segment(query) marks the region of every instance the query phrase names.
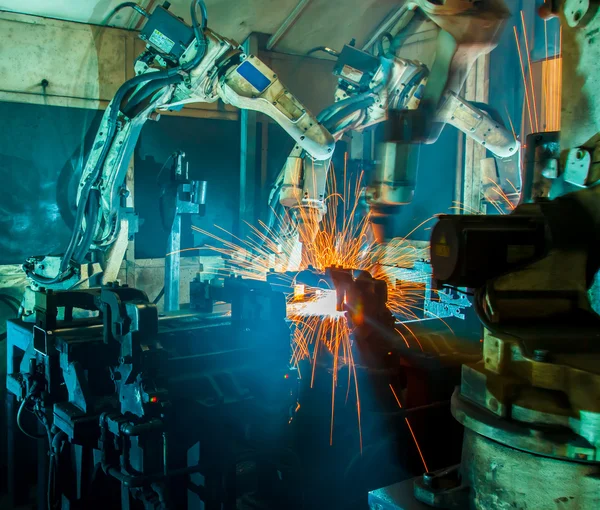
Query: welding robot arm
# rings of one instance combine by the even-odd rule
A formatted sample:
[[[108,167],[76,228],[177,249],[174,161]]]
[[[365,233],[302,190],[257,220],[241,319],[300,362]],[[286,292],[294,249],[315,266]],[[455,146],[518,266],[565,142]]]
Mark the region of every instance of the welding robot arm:
[[[337,142],[349,131],[360,132],[386,119],[388,108],[416,108],[419,103],[419,93],[427,79],[427,68],[419,62],[393,57],[376,57],[348,45],[339,54],[333,50],[327,50],[338,57],[334,72],[340,79],[335,94],[335,103],[323,110],[316,118]],[[318,230],[318,225],[326,211],[325,194],[330,159],[318,161],[299,146],[295,146],[291,152],[273,187],[269,202],[272,212],[267,225],[272,229],[276,218],[281,216],[276,212],[278,206],[282,206],[288,213],[298,230],[300,241],[304,244],[312,241]],[[347,62],[355,66],[348,70]]]
[[[375,235],[380,241],[387,237],[386,231],[387,220],[397,207],[410,202],[414,193],[416,177],[414,165],[407,164],[411,143],[435,143],[446,124],[451,124],[488,149],[496,156],[497,169],[501,186],[510,180],[516,187],[520,186],[519,160],[519,144],[509,130],[504,127],[497,116],[485,106],[470,103],[459,96],[469,73],[478,58],[494,49],[510,14],[503,0],[485,0],[477,3],[467,0],[448,0],[442,3],[425,0],[416,0],[407,3],[404,16],[411,19],[417,9],[437,25],[439,29],[435,59],[417,111],[409,112],[397,109],[391,112],[386,129],[386,141],[380,149],[379,164],[368,191],[371,214]]]
[[[189,103],[223,101],[239,108],[258,111],[272,118],[295,140],[297,145],[315,162],[328,161],[333,150],[334,140],[317,120],[286,88],[272,71],[254,55],[247,55],[235,41],[224,38],[207,28],[207,15],[203,0],[191,0],[192,27],[186,24],[163,7],[157,7],[151,15],[140,9],[148,19],[139,36],[147,42],[147,50],[135,61],[136,76],[122,85],[107,108],[82,173],[77,194],[77,211],[72,236],[63,256],[30,257],[23,266],[33,288],[65,289],[91,287],[116,280],[126,249],[131,230],[126,205],[127,190],[125,184],[127,169],[142,127],[148,119],[159,120],[158,112],[179,109]],[[198,20],[198,6],[202,19]]]
[[[386,32],[379,42],[379,55],[375,56],[347,44],[340,53],[328,48],[316,48],[312,51],[324,51],[337,57],[334,73],[340,78],[335,95],[335,103],[319,114],[318,119],[338,142],[348,131],[360,132],[387,119],[389,110],[418,110],[428,82],[429,71],[424,64],[396,56],[397,49],[392,46],[388,52],[383,51],[383,38],[391,38]],[[519,144],[504,126],[499,116],[486,105],[475,105],[460,97],[448,85],[441,98],[433,120],[441,127],[448,122],[488,149],[496,156],[502,183],[506,180],[518,183]],[[274,186],[269,203],[274,211],[278,202],[294,216],[294,221],[300,228],[300,240],[310,242],[326,209],[324,202],[328,164],[316,164],[299,147],[294,147]],[[410,202],[414,188],[414,180],[398,174],[406,170],[406,151],[398,150],[397,144],[385,144],[375,179],[367,192],[376,217],[379,204],[398,204]],[[268,225],[272,228],[276,214],[272,214]],[[413,14],[409,8],[405,13]]]

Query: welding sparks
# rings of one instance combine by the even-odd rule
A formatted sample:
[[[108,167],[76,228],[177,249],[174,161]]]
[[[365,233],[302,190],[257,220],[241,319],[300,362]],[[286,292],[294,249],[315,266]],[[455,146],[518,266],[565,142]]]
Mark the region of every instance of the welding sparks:
[[[492,206],[495,211],[501,215],[508,214],[516,208],[520,201],[521,194],[517,187],[508,179],[506,181],[507,185],[503,187],[494,179],[486,177],[484,187],[484,197],[487,203]],[[463,203],[455,201],[450,209],[456,212],[474,215],[478,215],[487,214],[488,212],[477,209]],[[509,189],[506,192],[505,188]]]
[[[297,208],[277,219],[280,228],[269,228],[262,221],[257,228],[249,225],[249,236],[243,240],[222,229],[223,237],[193,226],[193,229],[217,243],[207,248],[225,257],[225,267],[216,271],[215,276],[233,275],[264,280],[274,271],[288,290],[287,316],[291,323],[292,333],[292,347],[291,364],[296,367],[301,378],[309,376],[302,373],[302,365],[310,367],[310,386],[314,386],[317,368],[321,367],[331,373],[331,402],[330,443],[333,443],[337,389],[340,383],[339,375],[342,370],[347,370],[345,400],[347,404],[351,391],[355,398],[360,450],[362,451],[361,407],[356,364],[353,349],[353,330],[344,310],[339,310],[335,289],[327,287],[326,268],[335,267],[368,271],[374,278],[384,280],[388,290],[387,307],[394,315],[418,321],[417,311],[423,311],[422,304],[424,286],[422,282],[396,281],[390,267],[412,267],[415,261],[428,256],[402,238],[384,247],[375,246],[370,234],[369,213],[361,209],[364,188],[362,172],[353,184],[344,172],[343,192],[338,194],[334,171],[330,171],[328,181],[327,210],[316,231],[290,228],[292,215],[297,223],[309,223],[314,212],[307,208]],[[423,349],[418,338],[408,326],[400,324],[396,330],[406,347]],[[308,268],[320,282],[317,288],[296,281],[297,270]],[[298,240],[304,247],[303,261],[298,260]]]
[[[405,416],[405,421],[410,432],[418,452],[423,464],[426,474],[429,470],[423,454],[415,434],[411,425],[408,418]],[[399,398],[391,383],[389,386],[396,401],[399,407],[401,408],[403,407]]]
[[[485,194],[487,200],[499,214],[505,214],[514,210],[517,206],[520,199],[520,192],[511,181],[507,180],[508,185],[512,188],[512,191],[506,192],[498,182],[490,178],[487,178],[489,186]]]
[[[558,39],[554,39],[554,47],[558,49],[557,55],[551,57],[549,53],[548,30],[548,20],[544,20],[545,59],[542,63],[542,79],[540,108],[536,96],[536,85],[534,81],[533,65],[530,56],[529,39],[523,10],[520,13],[522,34],[525,46],[524,51],[522,50],[516,25],[513,28],[521,70],[525,99],[525,104],[531,132],[540,132],[540,115],[542,119],[542,131],[560,131],[561,114],[562,64],[562,26],[559,30]]]

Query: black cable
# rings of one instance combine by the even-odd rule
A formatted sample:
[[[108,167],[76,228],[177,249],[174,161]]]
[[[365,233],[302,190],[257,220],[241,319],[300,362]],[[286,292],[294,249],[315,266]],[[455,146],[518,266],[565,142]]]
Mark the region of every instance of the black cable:
[[[133,9],[144,17],[148,18],[149,16],[148,12],[144,10],[141,6],[134,2],[130,1],[128,2],[124,2],[116,6],[102,22],[102,25],[106,25],[118,11],[128,7]]]
[[[378,57],[389,57],[394,55],[390,51],[392,47],[393,41],[393,36],[388,32],[384,32],[381,36],[377,41]],[[389,45],[388,51],[385,51],[383,46],[384,40],[387,40],[390,46]]]
[[[317,117],[318,121],[323,124],[337,114],[341,109],[364,100],[377,94],[387,85],[388,79],[393,65],[389,59],[382,58],[382,65],[385,67],[386,77],[375,87],[364,92],[337,102],[331,105],[320,112]]]
[[[373,91],[369,90],[355,96],[352,96],[345,99],[337,102],[331,105],[320,112],[317,116],[317,120],[321,123],[325,122],[343,108],[347,106],[358,102],[372,95]]]
[[[154,80],[143,85],[128,101],[122,111],[125,116],[132,118],[136,116],[140,111],[136,109],[141,103],[161,89],[172,84],[183,82],[183,76],[179,75],[174,76],[158,80]]]
[[[2,293],[0,293],[0,301],[2,301],[3,302],[17,314],[20,307],[21,302],[16,298],[8,294]]]
[[[337,58],[339,57],[340,53],[333,49],[325,46],[319,46],[314,48],[313,48],[306,53],[307,56],[317,52],[324,52]]]
[[[207,16],[207,12],[204,0],[192,0],[190,7],[190,13],[192,22],[192,26],[198,48],[197,52],[193,59],[181,68],[185,71],[192,69],[198,65],[206,53],[207,46],[203,31],[206,29],[208,19]],[[200,6],[202,18],[202,25],[198,22],[196,10],[196,6]]]
[[[20,405],[17,413],[16,422],[18,427],[22,433],[31,438],[37,440],[45,439],[48,436],[45,434],[38,434],[30,433],[24,429],[21,423],[22,412],[25,408],[26,403],[27,403],[31,396],[32,395],[27,395],[23,400]]]
[[[162,174],[162,173],[167,166],[170,161],[175,157],[179,155],[179,151],[174,151],[176,152],[171,153],[167,159],[166,159],[158,173],[156,179],[157,185],[160,185],[160,178]]]
[[[161,290],[157,296],[153,301],[152,303],[156,305],[161,300],[165,293],[165,286],[163,286]]]
[[[49,510],[55,508],[56,478],[59,466],[58,465],[59,456],[67,437],[63,431],[57,432],[53,438],[49,429],[48,431],[50,444],[49,467],[47,486],[47,506]],[[47,420],[45,425],[46,425],[48,429]]]
[[[356,112],[367,108],[376,102],[374,97],[368,97],[359,102],[351,104],[347,106],[330,117],[330,118],[323,122],[324,127],[329,130],[345,119],[349,116],[356,113]]]
[[[74,255],[74,259],[77,263],[81,263],[85,258],[96,228],[100,204],[98,199],[100,195],[99,190],[93,190],[90,194],[90,198],[87,203],[88,209],[86,216],[86,228],[84,236],[75,251]],[[93,192],[98,197],[92,197]]]
[[[0,296],[0,301],[4,302],[14,313],[16,318],[18,318],[20,314],[19,312],[20,310],[21,302],[17,299],[10,295],[2,293]],[[0,341],[6,340],[7,336],[7,331],[0,334]]]
[[[353,129],[357,126],[360,126],[364,120],[365,115],[366,115],[364,111],[358,111],[359,115],[356,116],[357,111],[355,111],[346,116],[346,117],[334,125],[329,125],[327,129],[331,134],[332,136],[337,137],[340,133],[344,133],[349,130]]]
[[[401,94],[398,99],[396,108],[401,109],[404,107],[404,102],[412,89],[421,81],[427,76],[428,72],[427,67],[423,65],[423,68],[412,77],[405,86]]]

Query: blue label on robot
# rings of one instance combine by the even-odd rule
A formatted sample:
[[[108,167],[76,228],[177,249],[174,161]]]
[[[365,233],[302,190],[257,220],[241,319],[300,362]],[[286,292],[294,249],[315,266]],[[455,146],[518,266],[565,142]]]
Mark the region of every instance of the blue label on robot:
[[[254,66],[248,61],[244,61],[237,69],[237,73],[241,75],[245,79],[257,90],[261,93],[271,84],[271,81]]]

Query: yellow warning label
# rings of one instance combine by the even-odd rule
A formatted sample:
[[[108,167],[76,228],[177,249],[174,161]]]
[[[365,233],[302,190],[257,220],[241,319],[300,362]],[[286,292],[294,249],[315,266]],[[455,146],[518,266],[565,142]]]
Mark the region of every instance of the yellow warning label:
[[[443,233],[439,241],[439,244],[445,245],[447,244],[445,235]]]
[[[450,257],[450,248],[448,245],[442,244],[437,244],[435,245],[434,246],[434,252],[437,256],[446,258]]]

